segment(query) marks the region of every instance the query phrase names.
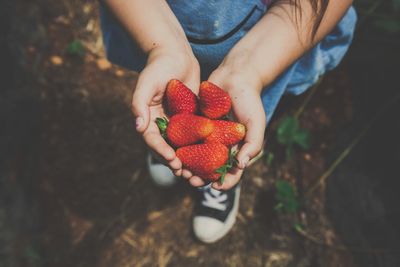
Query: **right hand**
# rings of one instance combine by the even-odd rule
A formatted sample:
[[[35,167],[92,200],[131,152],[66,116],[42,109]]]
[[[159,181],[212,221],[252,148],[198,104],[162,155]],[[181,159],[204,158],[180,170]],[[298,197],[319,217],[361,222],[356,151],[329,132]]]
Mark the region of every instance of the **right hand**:
[[[136,130],[143,135],[144,140],[150,148],[164,159],[175,175],[182,176],[182,163],[176,156],[174,149],[168,145],[161,135],[155,121],[156,117],[166,117],[166,113],[163,106],[163,97],[168,82],[172,79],[177,79],[181,81],[197,95],[200,82],[200,68],[198,62],[191,51],[187,52],[180,52],[172,51],[160,48],[155,48],[149,54],[147,65],[140,74],[133,94],[132,103],[132,110],[136,120]]]

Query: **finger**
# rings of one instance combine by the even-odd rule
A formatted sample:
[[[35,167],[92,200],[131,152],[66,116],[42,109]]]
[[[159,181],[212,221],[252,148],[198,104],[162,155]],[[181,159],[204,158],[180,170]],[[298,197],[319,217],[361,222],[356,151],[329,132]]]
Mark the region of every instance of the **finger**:
[[[189,170],[185,169],[183,169],[182,172],[182,177],[185,177],[183,178],[188,179],[192,177],[193,175]]]
[[[149,124],[150,120],[150,113],[149,106],[151,102],[155,92],[154,87],[156,86],[154,83],[154,79],[149,78],[147,73],[145,69],[140,75],[133,94],[132,101],[132,111],[136,119],[136,127],[137,131],[143,133],[147,128]]]
[[[162,156],[155,151],[151,149],[150,152],[153,158],[157,161],[170,168],[174,172],[182,169],[182,165],[180,160],[176,156],[172,161],[168,161]]]
[[[175,152],[166,142],[161,136],[159,132],[151,131],[146,131],[143,136],[144,139],[146,143],[153,151],[157,153],[169,163],[173,161],[176,157]],[[178,168],[175,169],[180,169],[177,165]]]
[[[259,154],[262,149],[263,138],[260,139],[262,140],[258,140],[246,141],[243,145],[239,151],[237,155],[237,159],[238,163],[237,168],[238,166],[241,170],[248,166],[249,163],[252,158]]]
[[[194,75],[193,77],[189,79],[184,82],[187,87],[197,95],[198,95],[200,83],[200,79],[199,75]]]
[[[204,180],[197,176],[193,176],[189,179],[189,183],[193,186],[196,187],[204,186],[206,184]]]
[[[264,110],[258,112],[254,112],[252,117],[245,122],[246,130],[246,134],[243,145],[240,149],[236,157],[238,161],[238,167],[242,169],[246,167],[252,158],[256,156],[262,149],[263,146],[264,136],[266,124]]]
[[[168,163],[171,169],[176,170],[182,170],[182,164],[180,160],[175,156],[173,160],[169,161]]]
[[[238,168],[234,168],[228,173],[227,173],[222,184],[219,181],[212,184],[212,187],[217,190],[228,190],[235,186],[240,180],[243,173],[243,170],[242,170]]]
[[[225,73],[219,68],[218,68],[212,72],[207,80],[221,87],[222,89],[221,85],[224,81],[225,79],[226,73]]]
[[[179,177],[180,176],[182,175],[182,169],[178,169],[180,170],[175,170],[173,171],[174,175]]]

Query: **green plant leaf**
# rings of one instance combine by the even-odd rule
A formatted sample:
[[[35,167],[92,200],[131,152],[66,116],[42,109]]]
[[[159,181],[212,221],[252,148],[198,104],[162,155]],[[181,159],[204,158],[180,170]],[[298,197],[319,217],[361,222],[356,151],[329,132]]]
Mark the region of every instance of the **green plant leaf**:
[[[379,28],[387,32],[392,34],[400,32],[400,20],[392,18],[386,18],[384,19],[379,19],[375,21],[374,20],[374,25]]]
[[[277,194],[278,200],[284,200],[288,198],[293,198],[295,195],[295,191],[292,185],[288,181],[282,180],[277,180],[275,186],[276,184]]]
[[[286,116],[279,124],[277,130],[277,139],[279,143],[285,145],[289,145],[293,143],[294,141],[294,136],[298,130],[299,128],[299,123],[297,119],[295,117],[291,116]]]
[[[229,169],[228,170],[228,165],[224,165],[222,166],[216,170],[215,169],[215,173],[221,174],[220,178],[219,179],[220,184],[223,184],[225,179],[225,177]]]
[[[294,187],[288,182],[284,180],[278,180],[275,184],[276,189],[276,193],[275,197],[278,202],[278,203],[275,208],[277,210],[282,211],[288,213],[295,213],[298,211],[299,205]]]
[[[70,43],[69,44],[66,49],[67,53],[71,55],[82,56],[85,54],[85,49],[81,41],[79,40],[75,40]]]
[[[226,174],[235,166],[238,164],[236,157],[237,153],[238,152],[231,149],[229,149],[229,154],[227,162],[222,166],[215,170],[215,173],[221,174],[219,181],[222,185],[223,184]]]
[[[157,117],[155,122],[156,122],[157,125],[163,138],[166,139],[167,137],[166,131],[168,126],[168,119],[165,117],[162,118],[158,117]]]
[[[286,151],[286,159],[290,159],[294,153],[294,144],[298,145],[304,149],[309,149],[311,141],[311,135],[307,129],[301,129],[297,118],[293,116],[288,116],[282,119],[278,125],[277,132],[276,134],[278,143],[282,144],[282,145],[286,146],[285,153]]]
[[[307,150],[310,148],[311,141],[311,137],[310,132],[306,129],[299,129],[294,136],[294,140],[296,144],[297,144],[304,149]]]

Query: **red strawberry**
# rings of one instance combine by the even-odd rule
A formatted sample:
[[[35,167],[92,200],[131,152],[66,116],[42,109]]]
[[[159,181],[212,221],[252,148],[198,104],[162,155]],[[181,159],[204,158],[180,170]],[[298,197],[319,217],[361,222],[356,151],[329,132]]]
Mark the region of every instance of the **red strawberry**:
[[[216,120],[214,121],[213,122],[214,126],[214,130],[205,140],[205,142],[219,142],[227,146],[233,145],[239,143],[244,137],[246,133],[246,129],[244,125],[243,124],[231,121],[220,120]]]
[[[229,156],[229,152],[228,148],[224,145],[220,143],[208,143],[204,144],[198,144],[179,148],[176,152],[177,157],[181,160],[184,167],[192,172],[193,174],[205,179],[212,181],[217,181],[223,174],[219,173],[220,169],[224,167],[228,160]]]
[[[226,92],[217,86],[207,81],[201,82],[199,94],[200,100],[200,109],[203,114],[207,117],[213,119],[220,118],[228,114],[231,108],[231,99],[227,92]]]
[[[205,139],[209,135],[211,134],[214,129],[214,124],[210,119],[192,114],[184,113],[174,115],[170,119],[168,123],[166,119],[157,118],[156,122],[157,122],[159,128],[163,135],[167,137],[171,144],[176,147],[180,147],[196,143]]]
[[[196,113],[198,107],[197,98],[195,94],[187,87],[183,83],[175,79],[171,79],[168,84],[166,91],[166,97],[165,99],[168,112],[171,116],[175,114],[182,113]]]

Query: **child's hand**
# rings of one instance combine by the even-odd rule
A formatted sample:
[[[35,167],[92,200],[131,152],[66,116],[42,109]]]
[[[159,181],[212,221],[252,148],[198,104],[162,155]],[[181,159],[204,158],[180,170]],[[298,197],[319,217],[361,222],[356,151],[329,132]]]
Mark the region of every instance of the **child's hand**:
[[[175,175],[180,176],[182,172],[182,162],[176,157],[174,149],[168,145],[161,135],[155,121],[157,117],[166,117],[162,102],[164,94],[168,81],[174,78],[180,80],[190,88],[198,91],[200,79],[200,72],[198,63],[194,56],[190,53],[175,52],[159,50],[156,49],[149,54],[148,62],[144,70],[140,73],[136,87],[133,94],[132,105],[132,111],[136,118],[136,128],[138,132],[142,134],[145,141],[149,147],[166,160],[170,168],[174,171]]]
[[[247,130],[243,145],[240,149],[237,155],[237,159],[239,163],[237,168],[232,169],[226,176],[222,185],[218,182],[213,183],[214,188],[220,190],[226,190],[231,188],[239,182],[244,169],[252,158],[256,156],[262,149],[266,124],[266,118],[260,96],[262,86],[256,73],[252,72],[250,67],[236,71],[235,69],[225,65],[222,65],[213,72],[209,78],[210,82],[214,83],[228,92],[232,100],[233,113],[237,120],[246,126]],[[194,186],[201,186],[205,184],[201,177],[191,176],[188,181]]]
[[[314,35],[310,34],[314,31],[315,21],[314,15],[315,9],[311,3],[306,1],[300,12],[300,16],[297,16],[296,5],[286,1],[275,1],[280,3],[272,6],[257,24],[242,38],[233,46],[220,65],[208,79],[225,90],[230,94],[233,104],[233,110],[238,120],[247,127],[247,132],[244,145],[240,148],[237,158],[239,162],[239,167],[226,176],[223,185],[213,184],[215,189],[228,189],[237,184],[247,163],[262,149],[266,120],[260,97],[261,90],[271,83],[286,69],[329,33],[343,16],[353,1],[346,0],[344,1],[330,1],[326,8],[323,18]],[[189,180],[192,185],[199,186],[204,185],[204,181],[200,177],[192,176],[186,177],[185,172],[183,176]]]

